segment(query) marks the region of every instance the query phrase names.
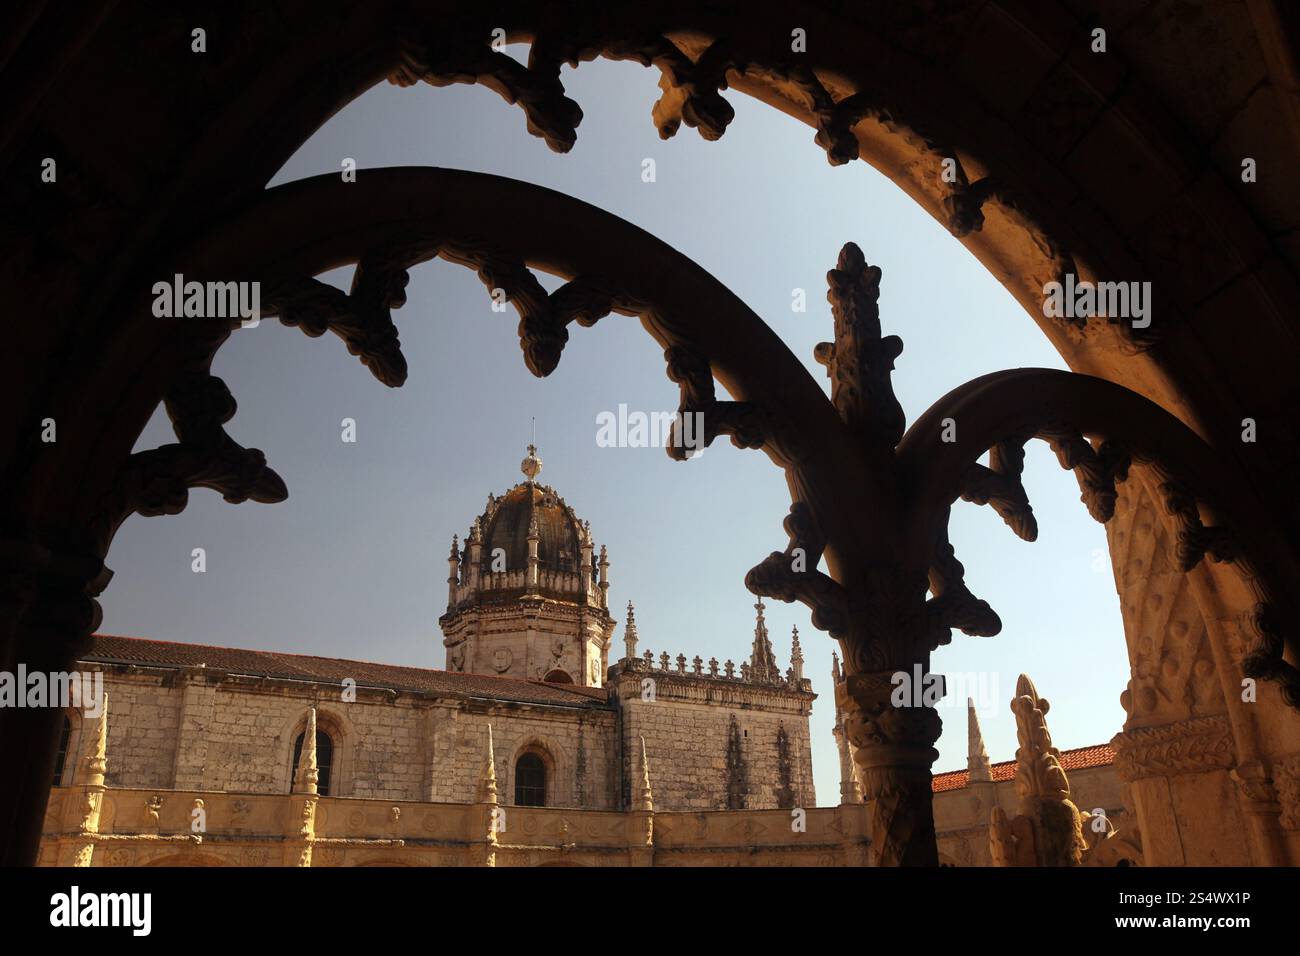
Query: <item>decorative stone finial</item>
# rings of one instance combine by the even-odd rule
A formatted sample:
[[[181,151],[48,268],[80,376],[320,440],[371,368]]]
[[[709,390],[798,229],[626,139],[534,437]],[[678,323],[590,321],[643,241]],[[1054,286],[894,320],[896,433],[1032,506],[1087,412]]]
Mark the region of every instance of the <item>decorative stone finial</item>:
[[[521,463],[521,470],[529,482],[533,482],[542,469],[543,463],[541,459],[536,456],[536,445],[530,444],[528,447],[528,454]]]
[[[790,674],[792,680],[798,681],[803,679],[803,665],[804,661],[800,643],[797,625],[792,627],[792,639],[791,662]]]
[[[94,728],[93,744],[85,759],[89,786],[103,786],[106,772],[106,760],[108,725],[108,695],[105,691],[101,700],[101,709]]]
[[[298,771],[294,785],[294,792],[317,795],[319,776],[316,742],[317,725],[316,711],[314,707],[309,709],[303,736],[303,743],[299,759]]]
[[[490,722],[487,726],[487,742],[484,771],[480,783],[480,792],[479,797],[481,803],[497,804],[497,789],[492,728]]]
[[[654,810],[645,740],[643,735],[640,739],[641,784],[638,805],[638,809],[642,811],[650,811]]]
[[[762,683],[779,682],[780,674],[771,645],[764,616],[764,605],[760,596],[754,606],[757,614],[753,645],[749,669],[744,679]]]
[[[625,647],[625,659],[632,660],[636,658],[637,654],[638,633],[634,615],[634,604],[629,600],[627,607],[627,618],[624,635]]]
[[[990,760],[985,747],[977,715],[972,698],[968,698],[968,782],[988,782],[992,780]]]

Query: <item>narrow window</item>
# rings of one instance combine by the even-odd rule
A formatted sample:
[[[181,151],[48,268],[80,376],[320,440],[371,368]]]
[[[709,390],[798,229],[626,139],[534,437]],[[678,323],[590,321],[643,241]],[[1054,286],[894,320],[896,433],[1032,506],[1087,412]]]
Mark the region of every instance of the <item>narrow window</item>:
[[[316,733],[316,741],[318,772],[318,793],[323,796],[330,796],[332,760],[334,746],[331,738],[325,731],[318,729]],[[295,743],[290,781],[291,792],[296,780],[305,736],[305,731],[298,735]]]
[[[65,714],[62,719],[62,726],[58,748],[55,761],[52,786],[57,786],[61,785],[63,777],[70,740],[71,730],[71,724],[69,719]]]
[[[515,804],[519,806],[545,806],[546,788],[546,769],[542,758],[534,753],[525,753],[517,760],[515,771]]]

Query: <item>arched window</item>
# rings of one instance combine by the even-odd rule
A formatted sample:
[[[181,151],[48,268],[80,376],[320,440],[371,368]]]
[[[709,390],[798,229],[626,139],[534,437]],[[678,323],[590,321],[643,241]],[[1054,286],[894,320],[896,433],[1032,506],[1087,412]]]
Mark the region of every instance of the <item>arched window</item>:
[[[62,719],[62,726],[59,744],[55,760],[52,785],[57,786],[61,785],[64,773],[71,735],[71,722],[65,713]]]
[[[318,728],[316,732],[316,742],[318,773],[318,793],[323,796],[329,796],[334,745],[328,733]],[[299,765],[305,736],[305,730],[296,737],[290,780],[290,790],[292,790],[297,778]]]
[[[554,669],[546,674],[544,678],[544,682],[558,683],[563,684],[574,684],[572,676],[567,672],[561,669]]]
[[[546,768],[543,760],[537,753],[525,753],[518,758],[515,769],[515,805],[520,806],[546,806]]]

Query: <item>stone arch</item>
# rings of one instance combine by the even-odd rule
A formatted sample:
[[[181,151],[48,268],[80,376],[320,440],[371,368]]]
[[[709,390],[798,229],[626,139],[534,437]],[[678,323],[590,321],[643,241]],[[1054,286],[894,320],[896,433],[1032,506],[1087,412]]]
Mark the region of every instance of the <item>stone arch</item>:
[[[529,754],[540,759],[546,775],[546,795],[543,807],[569,806],[572,801],[572,783],[565,780],[565,775],[569,772],[567,756],[557,742],[545,735],[528,733],[514,750],[509,762],[504,801],[514,806],[517,780],[516,774],[520,759]]]
[[[331,772],[331,796],[351,796],[355,782],[354,753],[358,737],[354,724],[347,716],[343,708],[315,702],[317,728],[329,734],[334,744],[333,765]],[[277,792],[289,792],[292,786],[292,769],[293,749],[298,736],[305,732],[308,708],[313,703],[305,702],[300,713],[285,723],[276,738],[276,773],[275,784]]]
[[[1141,71],[1075,54],[1085,19],[1073,5],[988,3],[956,3],[933,15],[904,8],[863,18],[802,4],[790,9],[822,41],[811,44],[806,71],[720,70],[710,42],[718,37],[760,66],[773,66],[753,11],[721,2],[699,12],[684,5],[609,19],[610,37],[592,36],[598,17],[582,2],[559,13],[512,13],[506,26],[510,38],[536,40],[539,67],[601,55],[647,59],[635,39],[674,26],[673,40],[691,62],[675,61],[696,93],[677,88],[655,114],[666,133],[684,121],[716,137],[728,120],[715,89],[717,76],[814,126],[832,161],[863,154],[954,230],[1030,310],[1041,280],[1069,257],[1083,274],[1131,274],[1170,289],[1171,310],[1190,317],[1153,352],[1104,325],[1074,330],[1039,322],[1076,370],[1095,372],[1157,400],[1213,442],[1241,487],[1258,487],[1283,539],[1295,540],[1294,464],[1277,454],[1245,458],[1224,424],[1252,406],[1272,410],[1283,434],[1292,422],[1280,377],[1259,373],[1270,360],[1296,355],[1295,243],[1286,252],[1267,236],[1295,226],[1283,199],[1265,190],[1230,192],[1215,159],[1191,112],[1210,130],[1229,130],[1235,104],[1225,91],[1201,110],[1160,110],[1186,78],[1208,89],[1225,65],[1151,54]],[[132,129],[129,109],[120,136],[142,142],[202,143],[179,162],[170,150],[142,151],[133,168],[48,221],[47,236],[131,235],[112,257],[67,254],[81,239],[61,242],[71,273],[52,284],[48,270],[21,268],[6,280],[18,299],[64,322],[32,323],[44,337],[10,350],[51,393],[29,395],[14,420],[39,407],[111,409],[121,415],[85,430],[107,436],[106,470],[114,473],[140,424],[141,395],[123,396],[110,381],[96,392],[80,390],[80,376],[103,357],[119,376],[138,341],[107,340],[133,276],[150,270],[142,261],[250,196],[323,119],[376,81],[413,79],[423,72],[422,30],[436,21],[468,44],[483,31],[477,15],[444,2],[392,3],[393,16],[357,15],[335,30],[318,30],[287,50],[271,23],[249,23],[240,48],[216,79],[235,88],[229,107],[187,120],[179,110],[169,129]],[[77,620],[93,625],[107,534],[93,542],[63,534],[63,516],[82,526],[95,519],[70,483],[95,470],[96,456],[82,447],[66,451],[62,443],[30,469],[14,469],[18,513],[41,535],[60,529],[40,545],[77,555]],[[114,52],[112,40],[134,28],[155,50],[184,49],[164,36],[174,25],[129,20],[135,15],[119,9],[115,30],[86,30],[84,50],[61,47],[19,59],[53,63],[52,69],[21,89],[20,106],[0,126],[3,141],[38,141],[48,133],[35,107],[46,94],[79,109],[84,62],[95,63],[101,75],[138,76],[129,48]],[[1248,587],[1215,569],[1196,573],[1211,635],[1256,603]],[[1272,61],[1248,41],[1247,57],[1267,60],[1250,88],[1295,66],[1288,28],[1263,6],[1252,27]],[[576,120],[541,70],[527,72],[527,109],[551,99],[558,117]],[[938,190],[934,166],[946,151],[962,161],[961,189]],[[205,96],[165,67],[167,92],[141,82],[139,90],[184,101]],[[1231,317],[1244,313],[1261,319],[1251,350],[1240,347]],[[1235,159],[1250,136],[1242,131],[1217,151]],[[1296,112],[1285,113],[1274,140],[1296,135]],[[312,84],[323,63],[338,65],[334,84]],[[503,63],[478,79],[510,88]],[[35,243],[19,249],[21,263],[42,261]],[[540,127],[560,149],[564,145],[542,111]],[[1111,23],[1118,54],[1128,21]],[[266,61],[270,50],[279,56],[275,71],[248,68]],[[250,496],[268,500],[279,490],[271,482]],[[1188,232],[1210,236],[1203,249],[1188,240]],[[175,505],[167,496],[150,504],[160,513]],[[1295,153],[1270,141],[1275,157]],[[168,111],[140,110],[141,121]],[[72,637],[59,652],[71,661]],[[1264,641],[1283,642],[1276,628]],[[253,156],[246,168],[230,159]]]

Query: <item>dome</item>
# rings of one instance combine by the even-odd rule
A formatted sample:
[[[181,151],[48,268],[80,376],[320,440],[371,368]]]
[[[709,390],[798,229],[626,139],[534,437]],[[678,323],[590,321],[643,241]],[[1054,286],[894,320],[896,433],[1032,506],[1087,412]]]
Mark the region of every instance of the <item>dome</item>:
[[[520,468],[527,480],[516,485],[499,498],[489,496],[487,510],[476,520],[470,539],[481,541],[480,567],[485,573],[526,569],[528,564],[530,528],[535,526],[538,538],[539,569],[575,573],[580,569],[583,540],[589,540],[589,533],[570,507],[548,486],[540,484],[535,480],[543,467],[534,445],[528,445],[528,456],[521,462]],[[505,566],[493,565],[498,549],[505,554]]]
[[[528,539],[530,524],[535,518],[539,540],[538,554],[541,568],[574,572],[578,571],[581,558],[582,529],[574,513],[549,487],[530,481],[515,485],[483,517],[482,564],[489,570],[498,548],[504,550],[506,571],[527,567],[528,557]]]

